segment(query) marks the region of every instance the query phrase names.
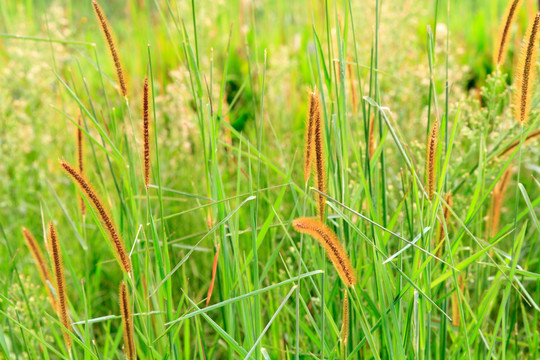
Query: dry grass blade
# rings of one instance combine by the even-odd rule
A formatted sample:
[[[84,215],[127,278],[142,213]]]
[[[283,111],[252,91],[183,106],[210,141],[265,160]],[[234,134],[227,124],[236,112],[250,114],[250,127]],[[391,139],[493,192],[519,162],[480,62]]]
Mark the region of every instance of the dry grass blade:
[[[114,63],[121,94],[125,97],[127,94],[127,87],[125,79],[117,49],[113,38],[111,30],[106,17],[102,9],[97,1],[93,0],[92,5],[94,9],[95,14],[105,38],[112,58]]]
[[[502,21],[501,27],[498,34],[497,40],[495,44],[494,59],[494,63],[498,66],[504,63],[506,57],[508,44],[510,36],[511,29],[517,17],[518,11],[522,3],[522,0],[510,0],[506,8]]]
[[[136,351],[134,339],[134,330],[132,313],[131,309],[130,300],[125,282],[123,280],[120,285],[119,294],[119,300],[122,320],[123,334],[124,344],[124,348],[126,359],[131,360],[136,360]]]
[[[298,218],[293,221],[293,226],[296,231],[307,234],[313,237],[325,248],[327,256],[328,256],[342,280],[347,286],[352,286],[356,284],[356,277],[354,269],[342,245],[339,241],[336,234],[319,220],[310,218]]]
[[[93,188],[83,175],[81,174],[65,161],[62,161],[61,164],[63,168],[86,196],[95,209],[103,225],[109,236],[109,239],[114,249],[115,255],[122,269],[128,274],[131,270],[131,265],[130,260],[125,250],[124,243],[116,228],[103,203]]]
[[[515,89],[513,102],[514,110],[514,119],[523,125],[528,121],[531,105],[533,89],[536,77],[536,63],[538,52],[538,39],[540,28],[540,13],[537,13],[530,25],[527,31],[524,44],[523,44],[515,73]]]
[[[71,327],[68,314],[68,307],[67,300],[65,279],[62,259],[59,241],[55,228],[51,220],[49,226],[48,237],[55,278],[55,288],[58,298],[57,312],[62,324],[66,329],[70,329]],[[68,332],[64,330],[63,334],[66,345],[71,350],[71,338]]]

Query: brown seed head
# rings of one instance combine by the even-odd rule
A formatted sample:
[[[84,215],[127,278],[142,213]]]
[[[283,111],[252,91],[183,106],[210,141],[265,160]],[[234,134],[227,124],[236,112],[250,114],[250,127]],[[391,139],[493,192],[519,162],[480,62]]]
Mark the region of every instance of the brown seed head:
[[[146,188],[148,189],[150,181],[150,151],[149,128],[149,89],[148,78],[145,78],[143,89],[143,133],[144,147],[143,151],[144,163],[144,179]]]
[[[517,18],[517,14],[520,7],[522,3],[522,0],[510,0],[507,6],[503,17],[502,22],[495,45],[494,58],[494,63],[498,66],[503,64],[506,57],[508,44],[510,37],[511,30],[512,26]]]
[[[515,120],[524,125],[528,120],[531,107],[532,95],[536,78],[536,63],[538,51],[538,39],[540,31],[540,12],[536,14],[527,31],[524,44],[523,44],[515,72],[515,89],[513,103]]]
[[[97,1],[93,0],[92,3],[93,8],[100,27],[103,33],[109,49],[111,56],[113,60],[116,71],[118,82],[120,89],[121,94],[125,97],[127,94],[127,87],[122,68],[120,60],[114,40],[112,34],[111,30],[106,17],[102,9]]]
[[[126,284],[123,280],[120,285],[119,294],[119,300],[122,320],[123,334],[124,344],[124,348],[126,359],[131,360],[136,360],[136,349],[134,339],[134,330],[132,313],[130,300]]]
[[[426,158],[426,182],[428,198],[432,201],[437,184],[437,168],[436,159],[438,143],[439,133],[440,128],[439,125],[439,121],[435,120],[432,128],[430,137],[428,141],[427,147]]]
[[[125,250],[124,243],[122,239],[117,231],[113,221],[101,200],[93,188],[83,175],[81,174],[65,161],[61,161],[62,166],[66,172],[79,187],[86,196],[96,211],[102,223],[104,228],[109,235],[109,239],[112,245],[118,262],[123,270],[128,274],[131,270],[131,265],[130,260]]]
[[[328,256],[342,280],[349,287],[356,284],[356,277],[354,269],[342,245],[339,241],[336,235],[332,230],[319,220],[310,218],[298,218],[293,221],[293,226],[296,231],[307,234],[313,237],[325,248],[327,256]]]
[[[57,312],[62,325],[67,329],[71,329],[68,313],[68,308],[64,272],[60,246],[55,227],[51,221],[48,228],[48,236],[55,277],[55,288],[58,299]],[[63,334],[66,345],[69,350],[71,347],[71,339],[70,335],[67,331],[63,330]]]
[[[56,310],[56,301],[48,283],[53,284],[50,274],[49,268],[38,244],[36,240],[31,233],[27,228],[23,227],[22,232],[29,250],[38,269],[39,274],[48,293],[49,301],[54,309]]]

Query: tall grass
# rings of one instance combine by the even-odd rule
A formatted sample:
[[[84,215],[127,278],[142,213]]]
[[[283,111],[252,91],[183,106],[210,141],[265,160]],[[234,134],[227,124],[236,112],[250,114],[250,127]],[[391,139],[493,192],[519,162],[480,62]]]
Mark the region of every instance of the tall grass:
[[[503,12],[509,1],[458,1],[400,2],[341,0],[317,1],[100,1],[9,1],[0,2],[0,54],[5,72],[0,72],[1,154],[0,247],[4,260],[0,265],[0,358],[61,359],[493,359],[540,359],[540,233],[539,137],[538,82],[529,75],[525,100],[528,121],[514,121],[520,75],[534,71],[535,31],[527,32],[525,58],[516,72],[511,66],[519,57],[516,37],[535,27],[528,2],[509,18]],[[54,271],[47,275],[47,258],[38,254],[44,240]],[[510,28],[499,51],[494,48],[499,29]],[[52,220],[59,235],[46,227]],[[496,53],[506,54],[494,62]]]

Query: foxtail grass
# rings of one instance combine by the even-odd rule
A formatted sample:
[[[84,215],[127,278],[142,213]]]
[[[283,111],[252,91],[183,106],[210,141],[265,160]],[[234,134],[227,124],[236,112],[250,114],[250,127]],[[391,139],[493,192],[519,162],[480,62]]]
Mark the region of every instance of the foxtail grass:
[[[93,0],[92,3],[93,8],[100,27],[103,33],[109,49],[111,56],[113,60],[116,72],[118,83],[121,93],[124,98],[127,94],[127,87],[120,59],[111,30],[110,26],[106,17],[101,7],[97,1]]]
[[[115,225],[104,204],[88,181],[87,181],[83,175],[66,162],[62,160],[61,164],[66,172],[86,196],[96,211],[109,237],[109,239],[113,247],[116,259],[123,270],[127,273],[131,273],[131,263],[125,249],[123,240],[117,230]]]
[[[523,125],[528,121],[531,105],[533,89],[535,82],[537,73],[536,68],[536,63],[538,52],[538,40],[540,29],[540,12],[535,15],[533,20],[529,25],[521,51],[515,72],[515,80],[514,78],[515,89],[513,102],[514,110],[514,117],[516,121]]]
[[[149,127],[149,89],[148,78],[146,77],[144,81],[143,92],[143,107],[142,111],[143,115],[143,143],[144,173],[144,179],[146,188],[148,189],[150,181],[150,150]]]
[[[318,216],[321,222],[324,222],[325,214],[326,199],[321,193],[326,193],[326,171],[324,155],[323,135],[322,121],[320,111],[320,105],[319,103],[315,109],[313,129],[314,162],[316,177],[316,185],[319,192],[317,195],[317,204]],[[316,96],[317,104],[319,101],[318,95]]]
[[[51,220],[48,227],[48,237],[55,278],[55,288],[58,299],[57,312],[62,325],[67,329],[71,329],[68,313],[68,307],[64,272],[60,246],[56,230]],[[65,330],[63,330],[63,334],[66,345],[68,349],[71,349],[71,338],[69,333]]]
[[[506,58],[508,45],[512,28],[512,26],[517,18],[517,14],[520,7],[522,3],[522,0],[510,0],[506,8],[502,19],[501,24],[495,44],[494,55],[494,61],[495,65],[499,66],[503,64]]]
[[[326,253],[345,285],[350,287],[356,284],[356,277],[354,269],[351,264],[351,262],[337,236],[331,229],[319,220],[310,218],[298,218],[293,221],[293,226],[296,231],[310,235],[318,241],[325,249]]]
[[[304,155],[304,179],[307,184],[309,180],[312,168],[314,147],[313,143],[315,122],[314,118],[318,112],[319,102],[316,92],[311,92],[309,98],[309,103],[308,116],[306,124],[305,138]]]
[[[124,349],[125,355],[127,360],[136,360],[136,349],[134,339],[134,330],[132,313],[131,308],[130,300],[127,287],[123,280],[120,285],[119,292],[119,299],[122,321],[123,333],[124,345]]]
[[[438,141],[440,128],[439,121],[435,120],[433,124],[429,139],[428,139],[426,155],[426,164],[425,168],[426,178],[426,184],[427,192],[429,200],[432,200],[435,192],[437,180],[437,164],[436,164]]]
[[[37,267],[38,271],[46,289],[48,294],[49,301],[56,312],[56,300],[52,292],[49,284],[53,284],[50,273],[49,268],[41,250],[36,240],[32,234],[27,228],[23,227],[22,229],[22,233],[31,254]]]

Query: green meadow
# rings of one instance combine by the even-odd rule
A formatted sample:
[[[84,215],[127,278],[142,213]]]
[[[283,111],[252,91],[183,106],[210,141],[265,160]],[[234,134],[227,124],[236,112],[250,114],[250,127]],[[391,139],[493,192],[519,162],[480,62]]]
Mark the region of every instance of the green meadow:
[[[540,40],[539,2],[531,0],[97,0],[8,0],[0,0],[0,359],[67,359],[71,360],[140,359],[428,359],[540,359],[540,81],[537,75]]]

